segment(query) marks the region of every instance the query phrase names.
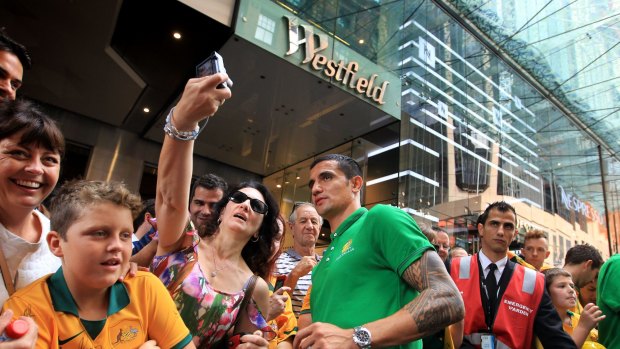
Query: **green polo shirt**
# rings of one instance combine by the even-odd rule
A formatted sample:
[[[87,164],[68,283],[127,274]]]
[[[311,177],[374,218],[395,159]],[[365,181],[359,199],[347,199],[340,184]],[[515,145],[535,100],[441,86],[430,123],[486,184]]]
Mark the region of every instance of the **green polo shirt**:
[[[322,260],[313,270],[311,304],[313,322],[329,322],[342,328],[351,328],[390,316],[401,309],[419,294],[402,279],[403,272],[425,252],[433,247],[412,218],[405,212],[395,207],[384,205],[377,205],[369,210],[362,208],[357,210],[346,219],[331,236],[332,242],[325,251]],[[391,348],[421,348],[422,342],[416,341],[405,345],[390,347]]]
[[[606,261],[601,268],[599,273],[597,287],[597,303],[606,318],[599,323],[599,342],[607,348],[620,348],[620,335],[617,333],[620,328],[620,254],[615,254]]]

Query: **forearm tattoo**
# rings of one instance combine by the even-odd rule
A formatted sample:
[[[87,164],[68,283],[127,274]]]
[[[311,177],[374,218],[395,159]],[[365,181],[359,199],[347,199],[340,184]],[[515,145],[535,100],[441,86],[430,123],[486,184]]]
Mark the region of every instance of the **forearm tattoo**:
[[[435,252],[428,251],[417,261],[411,264],[406,270],[403,275],[404,280],[411,286],[421,292],[419,296],[405,306],[405,310],[409,312],[417,326],[420,337],[433,333],[451,324],[461,320],[464,316],[464,307],[462,299],[456,286],[450,277],[442,261]]]

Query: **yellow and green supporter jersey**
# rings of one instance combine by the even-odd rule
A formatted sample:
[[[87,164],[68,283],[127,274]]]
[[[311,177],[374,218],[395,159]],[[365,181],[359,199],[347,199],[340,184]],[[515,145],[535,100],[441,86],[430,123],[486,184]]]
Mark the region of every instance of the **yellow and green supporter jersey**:
[[[107,318],[99,321],[89,321],[80,319],[77,305],[72,297],[63,274],[62,267],[57,272],[42,278],[15,293],[4,305],[3,309],[12,309],[15,317],[24,316],[32,317],[38,326],[38,337],[35,348],[69,349],[94,348],[136,348],[148,340],[155,339],[160,348],[182,348],[191,342],[191,337],[166,289],[159,279],[151,273],[138,271],[136,276],[127,278],[122,282],[118,282],[110,287]]]

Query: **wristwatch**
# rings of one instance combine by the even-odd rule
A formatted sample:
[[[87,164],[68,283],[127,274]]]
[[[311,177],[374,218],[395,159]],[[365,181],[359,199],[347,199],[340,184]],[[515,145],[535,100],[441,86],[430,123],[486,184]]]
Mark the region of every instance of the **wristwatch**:
[[[366,328],[361,326],[358,326],[354,328],[353,339],[354,343],[358,345],[361,349],[370,349],[371,347],[371,335],[370,331]]]

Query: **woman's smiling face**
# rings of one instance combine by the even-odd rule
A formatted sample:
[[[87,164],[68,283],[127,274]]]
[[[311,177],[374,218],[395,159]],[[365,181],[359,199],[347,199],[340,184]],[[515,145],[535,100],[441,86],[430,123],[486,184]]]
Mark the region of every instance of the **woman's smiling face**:
[[[40,204],[51,192],[57,183],[60,170],[60,153],[45,148],[38,144],[20,144],[23,133],[19,132],[0,141],[0,201],[32,209]]]

